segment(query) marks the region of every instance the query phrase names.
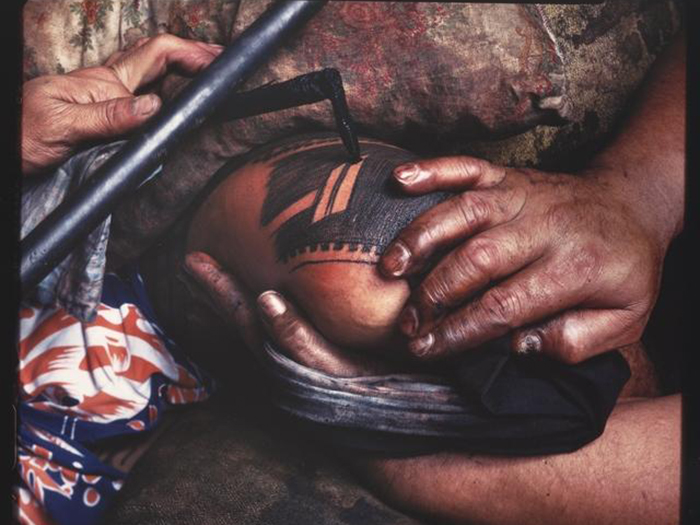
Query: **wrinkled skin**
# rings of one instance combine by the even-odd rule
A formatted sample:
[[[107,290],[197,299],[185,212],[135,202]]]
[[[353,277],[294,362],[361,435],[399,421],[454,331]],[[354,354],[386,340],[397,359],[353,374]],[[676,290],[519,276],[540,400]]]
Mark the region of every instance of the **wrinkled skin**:
[[[514,347],[521,350],[539,350],[572,363],[639,337],[657,295],[661,261],[669,243],[682,228],[684,191],[685,63],[684,43],[681,37],[657,67],[624,131],[578,176],[508,169],[465,157],[427,161],[395,170],[397,181],[409,191],[420,192],[440,188],[463,192],[419,217],[398,236],[399,250],[386,250],[382,264],[384,274],[395,279],[416,272],[439,259],[416,288],[412,299],[418,322],[401,322],[406,332],[441,333],[451,326],[450,338],[433,335],[431,347],[414,353],[435,357],[466,349],[476,340],[515,329]],[[602,437],[574,453],[530,458],[485,457],[447,452],[413,458],[349,457],[350,462],[383,496],[398,507],[446,523],[543,524],[606,522],[624,525],[645,522],[678,524],[680,485],[680,396],[662,398],[621,401],[612,413]],[[259,332],[258,317],[272,339],[298,361],[336,375],[357,375],[365,368],[326,341],[276,291],[260,294],[256,313],[234,278],[212,264],[205,254],[189,254],[186,266],[231,324],[243,332],[254,350]]]
[[[572,364],[616,347],[639,339],[657,297],[663,259],[671,241],[682,230],[684,211],[685,141],[685,43],[682,33],[656,64],[623,126],[607,147],[591,160],[586,169],[577,175],[557,174],[497,167],[481,160],[465,157],[434,159],[395,168],[395,179],[409,194],[448,188],[462,193],[415,219],[386,251],[380,264],[385,277],[400,278],[422,271],[434,256],[442,259],[434,266],[429,264],[399,322],[414,356],[436,358],[467,350],[496,336],[512,331],[514,350],[522,352],[540,351]]]
[[[169,68],[175,67],[189,74],[195,74],[209,64],[224,49],[220,46],[182,39],[171,35],[164,34],[156,37],[140,39],[132,48],[113,54],[103,66],[79,69],[64,75],[50,75],[38,77],[25,83],[23,89],[22,131],[21,138],[22,171],[25,175],[43,172],[71,156],[80,147],[93,141],[116,139],[134,131],[160,110],[162,103],[156,94],[137,95],[138,91],[164,75]]]
[[[594,355],[639,340],[656,298],[665,248],[645,210],[635,209],[613,181],[618,174],[609,169],[596,169],[580,176],[526,170],[506,169],[470,157],[451,157],[398,168],[394,175],[407,192],[415,194],[439,189],[464,190],[414,220],[385,252],[380,268],[387,277],[415,275],[428,270],[398,320],[402,331],[410,338],[409,351],[421,358],[438,358],[476,346],[514,330],[514,344],[516,351],[543,351],[572,364]],[[527,325],[546,319],[537,328],[529,329]],[[432,268],[431,261],[448,251]]]

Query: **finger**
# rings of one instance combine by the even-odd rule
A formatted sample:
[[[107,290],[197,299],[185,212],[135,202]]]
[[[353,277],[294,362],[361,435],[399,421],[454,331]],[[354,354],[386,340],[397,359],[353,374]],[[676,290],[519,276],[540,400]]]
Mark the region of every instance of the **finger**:
[[[195,74],[211,63],[220,53],[223,48],[220,46],[205,44],[183,39],[167,34],[163,34],[149,40],[139,47],[130,50],[119,60],[110,66],[111,68],[122,83],[132,92],[143,86],[148,84],[164,74],[169,66],[175,65],[188,74]]]
[[[247,289],[230,274],[222,269],[218,262],[208,255],[202,252],[193,252],[186,255],[184,265],[186,271],[206,293],[226,323],[234,328],[251,350],[256,350],[260,348],[262,339],[259,326],[257,325],[255,309]]]
[[[466,301],[491,283],[521,270],[541,257],[545,249],[545,242],[537,236],[523,233],[516,228],[505,226],[475,237],[446,255],[430,272],[416,289],[398,319],[400,329],[405,335],[412,337],[429,332],[444,314]],[[527,274],[520,275],[521,284]]]
[[[459,241],[471,236],[478,232],[509,221],[517,216],[525,203],[525,190],[518,187],[509,192],[479,191],[468,191],[455,196],[437,205],[417,218],[399,233],[397,237],[388,247],[380,259],[379,268],[385,277],[396,278],[417,273],[423,270],[426,264],[435,253],[450,247]]]
[[[125,55],[126,51],[118,51],[114,53],[105,61],[104,66],[106,67],[110,67],[119,60]]]
[[[306,321],[301,317],[293,306],[280,294],[274,291],[268,291],[261,294],[258,298],[258,305],[269,334],[278,345],[291,357],[302,364],[335,376],[348,377],[362,375],[367,371],[360,361],[343,352],[331,344]]]
[[[515,331],[512,338],[513,350],[521,354],[532,354],[541,353],[569,364],[576,364],[601,353],[636,342],[641,338],[644,322],[635,311],[617,309],[608,309],[604,310],[574,310],[566,312],[538,326],[531,326]]]
[[[440,190],[448,190],[481,189],[495,186],[505,178],[506,168],[489,163],[485,160],[467,156],[454,156],[425,160],[395,167],[394,174],[395,179],[407,193],[417,194]]]
[[[57,99],[76,104],[86,104],[100,102],[116,98],[134,97],[132,93],[123,86],[121,82],[115,81],[113,73],[106,67],[91,67],[73,71],[64,76],[63,82],[55,82],[51,94]],[[76,84],[76,77],[80,79]]]
[[[137,49],[141,47],[150,41],[154,37],[143,37],[130,44],[128,44],[121,50],[117,51],[111,55],[103,65],[105,67],[110,67],[124,57],[128,53],[132,52]]]
[[[124,97],[88,104],[75,104],[70,107],[69,114],[72,119],[69,126],[72,142],[77,143],[94,140],[111,139],[130,133],[141,126],[161,108],[161,101],[159,97],[153,94],[136,97]]]
[[[501,283],[489,289],[479,297],[443,319],[430,331],[423,331],[408,343],[409,351],[417,357],[427,359],[442,358],[479,345],[501,336],[518,328],[544,319],[579,304],[585,295],[583,288],[586,280],[568,279],[563,276],[562,268],[551,268],[546,261],[532,264]]]

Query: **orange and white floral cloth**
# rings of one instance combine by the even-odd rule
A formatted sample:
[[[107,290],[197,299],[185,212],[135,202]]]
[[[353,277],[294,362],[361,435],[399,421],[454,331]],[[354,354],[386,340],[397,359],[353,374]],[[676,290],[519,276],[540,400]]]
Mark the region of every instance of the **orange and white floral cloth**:
[[[136,270],[131,270],[126,277],[106,276],[101,303],[95,320],[86,324],[58,307],[44,308],[25,306],[20,311],[19,380],[18,484],[14,487],[19,523],[36,525],[50,523],[78,525],[97,524],[113,496],[122,486],[126,473],[102,462],[95,451],[107,440],[138,434],[146,435],[158,425],[164,411],[173,406],[201,401],[208,398],[213,386],[208,378],[181,354],[174,342],[167,337],[157,325],[147,298],[142,279]]]

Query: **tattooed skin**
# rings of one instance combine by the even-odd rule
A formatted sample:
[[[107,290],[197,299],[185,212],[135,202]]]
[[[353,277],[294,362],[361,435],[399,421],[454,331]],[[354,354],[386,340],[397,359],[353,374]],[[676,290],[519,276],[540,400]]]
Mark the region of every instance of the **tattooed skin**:
[[[446,198],[447,194],[439,193],[417,197],[406,196],[391,182],[392,169],[400,164],[416,160],[415,156],[404,150],[368,139],[361,139],[361,160],[355,163],[349,163],[346,150],[335,136],[321,137],[317,136],[300,142],[298,138],[292,144],[280,143],[269,149],[256,153],[248,162],[263,162],[271,166],[259,224],[273,235],[276,256],[280,262],[293,265],[292,271],[305,265],[341,261],[373,264],[398,231],[418,215]]]
[[[351,162],[339,136],[329,133],[316,133],[293,137],[267,145],[231,161],[214,178],[212,191],[198,207],[188,232],[187,251],[204,251],[240,279],[254,295],[270,289],[279,290],[297,304],[325,337],[342,347],[368,351],[390,351],[397,334],[395,320],[411,292],[407,280],[385,280],[375,266],[379,257],[400,230],[417,216],[446,198],[449,194],[439,193],[423,196],[406,196],[392,178],[392,170],[400,164],[417,160],[411,153],[373,139],[360,139],[361,161]]]

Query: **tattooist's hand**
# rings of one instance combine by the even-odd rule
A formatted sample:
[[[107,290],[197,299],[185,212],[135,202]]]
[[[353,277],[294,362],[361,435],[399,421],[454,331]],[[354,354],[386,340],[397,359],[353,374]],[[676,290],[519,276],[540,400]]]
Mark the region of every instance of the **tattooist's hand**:
[[[171,65],[189,74],[194,74],[208,65],[221,52],[221,46],[181,39],[171,35],[164,34],[155,37],[140,39],[132,48],[113,54],[103,66],[80,69],[64,75],[46,75],[26,82],[23,87],[22,134],[21,142],[22,168],[25,175],[41,172],[68,158],[79,146],[90,141],[117,138],[135,130],[160,109],[162,101],[154,94],[137,95],[137,91],[161,77]]]
[[[258,352],[262,349],[263,334],[266,332],[279,349],[301,364],[335,376],[344,377],[353,377],[365,375],[374,375],[385,371],[386,366],[367,357],[346,352],[331,344],[307,321],[298,313],[295,307],[280,294],[274,291],[266,291],[257,297],[257,306],[250,293],[234,276],[224,270],[213,258],[202,252],[192,252],[185,257],[185,269],[204,291],[216,311],[220,312],[225,321],[237,331],[251,351]]]
[[[657,234],[652,214],[616,185],[620,175],[601,168],[581,176],[502,168],[469,156],[428,160],[397,168],[394,176],[407,193],[418,194],[436,190],[457,190],[462,191],[414,220],[385,251],[379,265],[383,274],[392,279],[427,271],[398,320],[402,331],[410,337],[409,348],[414,355],[427,359],[444,357],[473,347],[512,331],[514,351],[540,351],[569,363],[579,362],[593,355],[634,342],[640,337],[657,295],[662,261],[668,243]]]

